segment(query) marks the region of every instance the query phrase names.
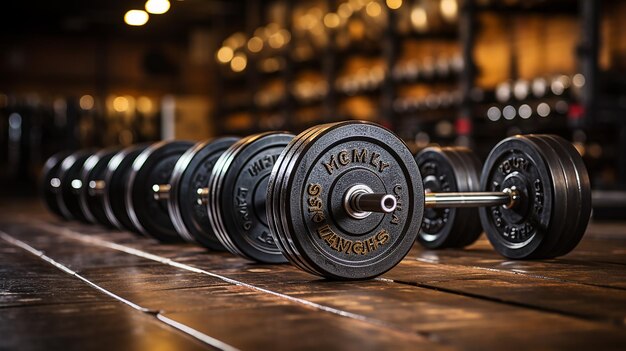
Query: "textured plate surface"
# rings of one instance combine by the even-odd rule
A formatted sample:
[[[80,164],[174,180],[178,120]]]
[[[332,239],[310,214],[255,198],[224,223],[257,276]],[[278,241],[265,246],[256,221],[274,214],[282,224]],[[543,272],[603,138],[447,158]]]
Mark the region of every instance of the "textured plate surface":
[[[272,168],[281,152],[293,138],[292,134],[281,132],[269,132],[254,135],[243,139],[233,145],[219,159],[212,173],[210,183],[210,201],[208,207],[211,224],[223,245],[230,251],[256,261],[270,263],[287,262],[271,236],[268,226],[266,207],[267,182]]]
[[[497,144],[488,156],[483,169],[481,180],[481,187],[487,191],[498,191],[515,186],[520,193],[520,199],[516,205],[509,209],[502,206],[483,207],[479,209],[481,222],[489,240],[496,250],[505,257],[518,259],[529,258],[536,258],[542,244],[550,240],[550,236],[556,224],[554,218],[559,216],[559,203],[555,199],[555,192],[564,190],[562,184],[557,184],[551,171],[557,166],[546,158],[537,144],[525,136],[514,136],[506,139]]]
[[[407,253],[416,237],[422,217],[424,195],[419,171],[412,155],[404,143],[393,133],[377,125],[364,122],[343,122],[323,126],[306,139],[305,144],[291,157],[287,171],[281,174],[282,188],[290,191],[290,198],[283,209],[278,209],[279,217],[286,221],[283,230],[288,237],[293,243],[293,250],[322,276],[339,279],[364,279],[376,276],[395,266]],[[373,213],[363,219],[354,219],[347,214],[343,204],[345,191],[356,184],[368,185],[375,193],[395,194],[399,207],[391,214]]]
[[[182,239],[176,230],[169,216],[167,205],[167,201],[160,201],[154,199],[153,185],[164,185],[169,183],[174,167],[181,155],[194,144],[187,141],[163,141],[154,144],[142,151],[133,162],[131,171],[128,177],[128,186],[126,194],[126,205],[129,217],[135,226],[142,234],[151,236],[163,242],[174,242]]]
[[[173,223],[179,234],[187,240],[196,242],[212,250],[225,250],[224,246],[218,240],[210,224],[205,204],[198,204],[197,189],[207,187],[209,177],[218,158],[233,144],[240,139],[235,137],[224,137],[197,143],[180,157],[175,166],[170,181],[171,188],[168,203],[168,210]]]

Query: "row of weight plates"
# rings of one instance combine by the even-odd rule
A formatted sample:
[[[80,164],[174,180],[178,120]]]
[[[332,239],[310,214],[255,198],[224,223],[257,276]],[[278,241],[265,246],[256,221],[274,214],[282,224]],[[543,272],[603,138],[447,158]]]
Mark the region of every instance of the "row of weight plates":
[[[387,129],[371,123],[351,121],[317,126],[309,129],[292,140],[277,161],[268,184],[267,217],[277,245],[290,262],[313,274],[336,279],[361,279],[378,275],[395,266],[407,253],[415,240],[422,219],[424,196],[421,178],[412,154],[404,143]],[[354,219],[348,216],[344,208],[344,195],[354,184],[364,184],[376,193],[394,194],[398,201],[398,208],[392,214],[373,213],[364,219]]]

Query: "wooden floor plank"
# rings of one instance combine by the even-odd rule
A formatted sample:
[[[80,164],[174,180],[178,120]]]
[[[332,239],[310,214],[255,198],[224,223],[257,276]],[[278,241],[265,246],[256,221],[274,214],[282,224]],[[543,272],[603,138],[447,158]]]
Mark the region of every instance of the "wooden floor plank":
[[[223,254],[194,253],[195,258],[185,253],[186,246],[166,245],[154,246],[149,241],[135,240],[132,246],[156,254],[164,254],[171,258],[182,257],[197,267],[268,290],[363,317],[368,324],[390,326],[396,332],[409,331],[417,335],[426,335],[445,344],[464,349],[494,349],[506,343],[509,349],[550,348],[564,348],[583,349],[595,347],[622,349],[626,344],[626,336],[622,327],[547,311],[533,309],[422,287],[383,281],[353,282],[330,282],[314,278],[288,265],[257,265]],[[167,303],[154,287],[148,289],[124,290],[134,299],[144,298],[144,305],[152,297],[160,298],[167,315],[175,316],[181,320],[194,320],[201,324],[194,316],[203,314],[198,310],[204,310],[206,315],[216,308],[212,301],[202,301],[198,306],[197,292],[187,288],[178,289],[166,283],[167,289],[160,289],[167,292],[175,302]],[[109,278],[101,277],[100,284],[113,283],[131,274],[123,267],[107,267],[110,272],[119,271],[119,277],[115,278],[116,273],[111,273]],[[55,239],[70,245],[84,246],[88,244],[68,240],[64,236],[48,234],[50,238],[48,252],[54,256]],[[155,268],[147,265],[141,265],[131,269],[140,277]],[[99,279],[102,273],[91,268],[82,271],[92,279]],[[211,295],[213,287],[210,279],[201,278],[202,282],[193,283],[210,285],[204,293]],[[413,269],[412,274],[417,277],[422,273],[420,269]],[[218,311],[225,301],[216,298]],[[433,273],[429,280],[433,282],[435,276],[441,277],[446,275]],[[451,277],[450,281],[459,281],[467,277]],[[255,306],[254,300],[241,306]],[[106,237],[106,233],[101,233],[98,238]],[[226,293],[226,297],[239,295]],[[216,285],[217,290],[225,287]],[[486,336],[477,339],[476,335]]]

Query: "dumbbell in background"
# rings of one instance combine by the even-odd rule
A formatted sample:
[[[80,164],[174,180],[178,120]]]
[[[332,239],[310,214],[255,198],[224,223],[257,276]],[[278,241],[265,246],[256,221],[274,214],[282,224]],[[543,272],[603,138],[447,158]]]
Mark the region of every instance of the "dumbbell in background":
[[[281,262],[286,258],[299,267],[313,274],[340,279],[363,279],[378,275],[396,265],[407,253],[416,237],[428,247],[461,247],[473,242],[480,232],[470,207],[481,207],[480,220],[489,239],[499,253],[512,258],[539,258],[563,255],[575,247],[585,230],[591,206],[588,177],[580,156],[568,142],[553,136],[520,136],[507,139],[496,146],[485,163],[481,183],[482,193],[476,193],[478,163],[468,150],[428,149],[417,156],[420,169],[404,143],[394,134],[377,125],[360,122],[343,122],[314,127],[297,136],[285,135],[282,144],[268,147],[262,141],[274,133],[248,137],[234,144],[219,157],[210,173],[207,189],[189,187],[189,201],[198,203],[198,191],[210,194],[206,210],[211,228],[200,228],[201,233],[212,231],[229,251],[261,262]],[[155,182],[149,177],[142,185],[165,195],[171,191],[171,184]],[[138,199],[140,205],[159,206],[152,193],[148,191]],[[254,168],[265,173],[259,177],[240,177]],[[133,162],[136,173],[142,168],[142,161]],[[418,230],[425,216],[425,224],[418,237]],[[574,214],[577,221],[565,221]],[[185,167],[179,167],[180,173],[185,173]]]

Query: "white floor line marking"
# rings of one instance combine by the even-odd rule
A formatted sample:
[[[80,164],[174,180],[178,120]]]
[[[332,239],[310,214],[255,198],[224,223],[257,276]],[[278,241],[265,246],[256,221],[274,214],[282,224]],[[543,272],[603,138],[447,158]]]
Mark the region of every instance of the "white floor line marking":
[[[197,339],[202,342],[214,347],[227,351],[236,351],[240,350],[234,347],[194,329],[164,316],[158,312],[138,305],[97,285],[66,266],[45,255],[43,251],[38,250],[24,242],[15,238],[3,231],[0,231],[0,238],[15,246],[19,247],[36,256],[60,270],[70,275],[75,277],[101,292],[125,304],[138,311],[152,315],[162,322],[188,335]]]

